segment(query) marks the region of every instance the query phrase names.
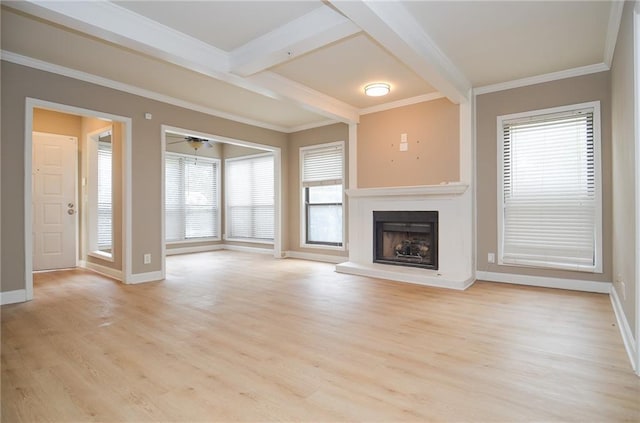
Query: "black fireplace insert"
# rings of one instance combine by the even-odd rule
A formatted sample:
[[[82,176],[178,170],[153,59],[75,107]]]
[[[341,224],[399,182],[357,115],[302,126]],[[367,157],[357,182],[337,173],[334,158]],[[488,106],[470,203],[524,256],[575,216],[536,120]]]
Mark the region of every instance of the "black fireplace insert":
[[[379,263],[423,268],[437,270],[438,266],[438,211],[373,211],[374,232],[373,261]]]

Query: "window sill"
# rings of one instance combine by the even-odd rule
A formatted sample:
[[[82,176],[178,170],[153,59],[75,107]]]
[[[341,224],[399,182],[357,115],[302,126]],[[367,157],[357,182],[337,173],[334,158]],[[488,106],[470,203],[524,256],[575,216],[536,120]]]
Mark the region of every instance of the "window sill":
[[[235,242],[250,243],[261,244],[270,245],[274,245],[274,241],[273,240],[269,240],[250,238],[238,238],[226,237],[225,235],[224,240],[227,241]]]
[[[336,246],[319,244],[315,244],[301,243],[299,248],[314,249],[326,250],[339,251],[346,251],[344,244],[344,242],[342,246]]]
[[[538,261],[522,259],[508,259],[500,258],[497,264],[501,266],[518,267],[523,267],[552,270],[562,270],[589,273],[603,273],[601,266],[592,266],[569,264],[545,261]]]
[[[210,238],[196,238],[174,241],[166,241],[166,245],[170,246],[173,245],[191,244],[200,243],[218,242],[221,241],[221,237],[214,237]]]
[[[96,258],[110,262],[114,262],[113,254],[105,252],[98,250],[94,251],[90,251],[87,255],[91,257]]]

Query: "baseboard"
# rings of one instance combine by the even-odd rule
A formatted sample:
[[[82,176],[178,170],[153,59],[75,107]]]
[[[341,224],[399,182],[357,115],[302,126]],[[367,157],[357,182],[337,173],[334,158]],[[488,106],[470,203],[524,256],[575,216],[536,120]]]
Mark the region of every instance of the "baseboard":
[[[0,292],[0,304],[3,305],[25,302],[27,301],[26,294],[26,289],[19,289],[21,290],[8,291],[4,292]]]
[[[542,277],[536,276],[514,274],[494,272],[476,271],[476,279],[484,281],[543,287],[571,290],[600,293],[610,293],[611,282],[599,282],[559,278]]]
[[[342,263],[348,261],[348,257],[323,254],[303,252],[297,251],[285,251],[285,258],[290,258],[299,259],[337,264]]]
[[[627,353],[633,369],[637,374],[640,370],[636,365],[635,357],[637,357],[636,344],[633,334],[621,304],[620,299],[614,287],[612,285],[610,292],[610,297],[612,305],[617,322],[623,341]]]
[[[245,252],[274,255],[274,249],[255,247],[243,246],[227,244],[223,244],[223,249],[227,250]]]
[[[164,279],[162,271],[155,271],[151,272],[133,274],[125,280],[125,284],[137,284],[149,282],[156,282]]]
[[[167,256],[173,255],[195,253],[201,252],[214,251],[224,249],[224,244],[214,244],[212,245],[205,245],[184,247],[174,248],[169,249],[168,247],[165,251]]]
[[[82,266],[90,270],[103,275],[117,280],[123,282],[123,276],[121,270],[114,269],[98,264],[86,261],[82,262],[80,263],[85,265]]]

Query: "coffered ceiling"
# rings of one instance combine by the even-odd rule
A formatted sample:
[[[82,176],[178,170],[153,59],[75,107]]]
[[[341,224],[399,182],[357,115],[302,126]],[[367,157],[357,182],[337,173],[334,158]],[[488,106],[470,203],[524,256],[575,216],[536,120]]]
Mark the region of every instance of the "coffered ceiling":
[[[455,102],[467,102],[471,88],[572,69],[607,69],[610,64],[622,10],[621,1],[496,1],[316,1],[264,1],[23,1],[2,3],[2,59],[44,68],[244,122],[288,132],[337,121],[355,123],[363,113],[444,96]],[[391,93],[384,97],[366,97],[362,90],[367,83],[382,81],[391,84]]]

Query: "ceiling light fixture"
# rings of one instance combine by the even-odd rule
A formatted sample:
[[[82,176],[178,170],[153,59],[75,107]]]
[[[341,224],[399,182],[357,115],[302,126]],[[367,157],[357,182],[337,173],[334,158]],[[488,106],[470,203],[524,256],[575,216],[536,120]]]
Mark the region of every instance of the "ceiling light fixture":
[[[390,91],[390,85],[386,83],[373,83],[365,86],[364,90],[366,95],[374,97],[387,95]]]

